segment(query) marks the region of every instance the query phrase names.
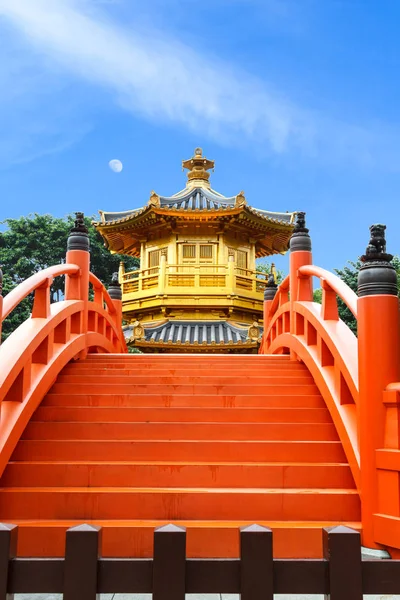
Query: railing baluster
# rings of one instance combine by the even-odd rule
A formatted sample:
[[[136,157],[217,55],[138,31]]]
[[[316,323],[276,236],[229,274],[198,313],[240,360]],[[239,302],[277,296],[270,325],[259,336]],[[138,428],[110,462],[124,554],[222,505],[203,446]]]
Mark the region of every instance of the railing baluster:
[[[100,304],[99,305],[103,308],[104,306],[104,302],[103,287],[97,286],[95,286],[94,289],[94,303]]]
[[[64,589],[63,600],[97,600],[97,583],[98,561],[100,549],[101,527],[85,524],[68,529],[66,533],[66,546],[64,576]]]
[[[240,528],[241,570],[241,600],[273,600],[273,565],[272,532],[270,529],[256,525]]]
[[[321,312],[323,320],[339,320],[338,308],[337,301],[336,292],[333,290],[325,279],[321,278],[321,286],[323,291],[322,296],[322,308]]]
[[[6,524],[0,524],[0,600],[14,600],[14,594],[7,593],[8,583],[9,583],[10,561],[11,559],[15,558],[17,551],[17,546],[18,528],[16,525]]]
[[[331,529],[327,528],[323,529],[323,550],[325,560],[329,561],[329,587],[330,593],[324,596],[328,600],[363,600],[362,587],[362,573],[361,552],[360,533],[356,531],[343,526],[339,526]]]
[[[154,553],[153,576],[153,600],[185,600],[186,576],[186,529],[172,525],[166,525],[155,530],[154,535]]]
[[[53,278],[47,278],[40,287],[36,288],[34,295],[34,298],[32,310],[32,318],[48,318],[50,314],[50,287],[53,281]]]

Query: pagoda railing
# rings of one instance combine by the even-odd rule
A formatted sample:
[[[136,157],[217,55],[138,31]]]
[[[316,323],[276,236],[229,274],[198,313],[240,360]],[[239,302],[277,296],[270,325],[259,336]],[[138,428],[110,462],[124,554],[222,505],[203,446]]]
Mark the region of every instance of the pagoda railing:
[[[233,261],[229,261],[226,265],[197,263],[189,264],[168,264],[164,261],[159,266],[137,270],[120,274],[120,281],[124,296],[128,295],[130,299],[140,298],[153,295],[155,293],[176,294],[179,288],[189,288],[193,293],[193,288],[205,293],[245,295],[250,295],[262,301],[266,282],[266,273],[239,267]]]

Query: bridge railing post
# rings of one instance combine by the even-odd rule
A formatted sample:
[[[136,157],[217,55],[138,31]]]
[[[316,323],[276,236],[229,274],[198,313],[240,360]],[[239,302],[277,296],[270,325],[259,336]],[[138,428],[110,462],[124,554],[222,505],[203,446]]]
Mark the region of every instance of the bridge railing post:
[[[66,276],[65,289],[65,300],[81,300],[84,304],[84,308],[81,316],[80,333],[87,334],[88,330],[88,314],[89,292],[90,254],[90,245],[87,227],[85,226],[83,213],[77,212],[74,226],[71,230],[67,243],[66,263],[79,265],[80,269],[79,274],[75,276]],[[87,350],[80,354],[80,358],[86,358]]]
[[[263,340],[262,345],[260,349],[260,353],[267,353],[267,331],[270,321],[270,312],[271,306],[276,295],[278,287],[275,280],[274,270],[273,272],[274,264],[271,267],[271,272],[269,273],[264,293],[263,314],[263,325],[264,329]]]
[[[290,332],[295,335],[295,317],[293,309],[294,302],[298,300],[309,301],[313,301],[313,286],[312,277],[301,277],[299,274],[299,268],[303,266],[312,264],[312,252],[311,239],[309,234],[309,230],[306,226],[305,216],[305,212],[298,212],[295,227],[290,242]],[[297,358],[291,349],[291,359]]]
[[[118,330],[122,329],[122,290],[120,282],[119,284],[118,272],[113,273],[111,282],[108,288],[108,292],[115,308],[116,312],[114,316],[115,323]]]
[[[369,547],[376,546],[373,533],[373,516],[379,509],[378,478],[376,463],[376,450],[384,446],[385,426],[385,409],[383,401],[383,392],[389,383],[400,381],[400,367],[399,306],[396,271],[390,262],[393,257],[386,253],[385,225],[371,225],[371,239],[365,254],[361,259],[363,265],[360,270],[358,278],[358,351],[359,385],[358,422],[361,474],[361,497],[363,544]]]

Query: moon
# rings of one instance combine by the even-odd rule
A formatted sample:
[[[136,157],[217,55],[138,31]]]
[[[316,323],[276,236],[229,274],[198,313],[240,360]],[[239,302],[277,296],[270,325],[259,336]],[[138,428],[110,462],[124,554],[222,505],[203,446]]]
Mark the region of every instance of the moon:
[[[123,169],[123,165],[121,161],[117,159],[112,159],[114,160],[110,160],[109,163],[108,163],[111,170],[116,173],[120,173]]]

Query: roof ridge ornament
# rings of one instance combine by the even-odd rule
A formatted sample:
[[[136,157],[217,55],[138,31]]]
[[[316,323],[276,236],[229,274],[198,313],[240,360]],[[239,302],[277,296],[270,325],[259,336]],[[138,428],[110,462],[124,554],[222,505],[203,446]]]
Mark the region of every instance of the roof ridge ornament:
[[[198,147],[194,151],[194,155],[192,158],[182,161],[182,169],[188,169],[187,178],[188,176],[187,187],[210,187],[209,179],[211,174],[207,172],[212,169],[214,171],[215,162],[204,157],[203,154],[202,148]]]
[[[247,203],[245,196],[244,191],[242,191],[238,193],[235,199],[235,208],[240,208],[246,205]]]
[[[160,199],[160,198],[157,193],[153,190],[152,189],[148,203],[149,206],[152,206],[156,208],[159,208],[161,204]]]

